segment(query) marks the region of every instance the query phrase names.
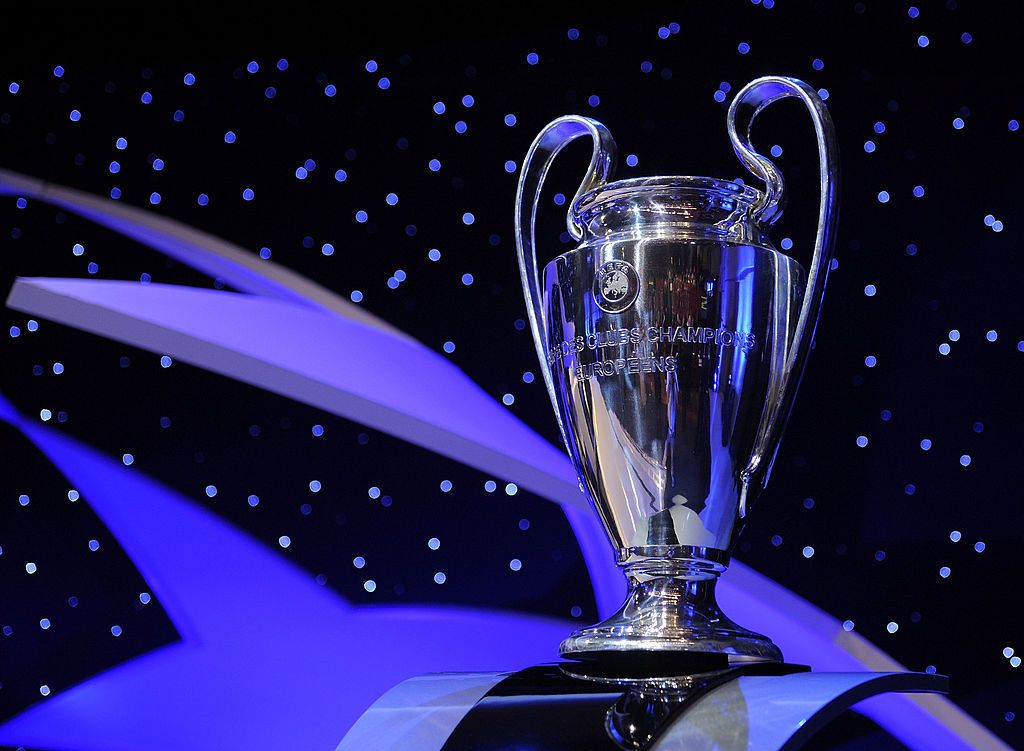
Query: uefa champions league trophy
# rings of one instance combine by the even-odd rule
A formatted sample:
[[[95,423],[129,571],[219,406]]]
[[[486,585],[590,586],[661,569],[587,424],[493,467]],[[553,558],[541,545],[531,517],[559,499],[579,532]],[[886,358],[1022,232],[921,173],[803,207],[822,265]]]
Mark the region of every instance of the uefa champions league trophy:
[[[612,660],[624,664],[651,659],[699,665],[782,660],[781,650],[768,638],[729,621],[716,604],[715,589],[746,518],[768,478],[812,342],[832,256],[837,207],[838,158],[832,121],[817,92],[800,80],[771,76],[754,80],[737,94],[727,115],[728,134],[738,158],[766,186],[763,191],[734,181],[703,177],[651,177],[612,182],[616,144],[603,124],[577,115],[558,118],[543,129],[528,152],[519,181],[516,208],[517,251],[529,318],[543,373],[564,440],[582,484],[611,541],[629,586],[625,605],[606,621],[578,630],[560,644],[566,658]],[[773,101],[796,96],[808,107],[816,131],[820,165],[820,201],[817,233],[809,271],[773,246],[766,232],[782,211],[784,179],[776,166],[751,146],[750,128],[757,115]],[[590,166],[567,214],[568,231],[580,245],[537,268],[534,221],[543,182],[553,159],[566,144],[584,135],[594,142]]]

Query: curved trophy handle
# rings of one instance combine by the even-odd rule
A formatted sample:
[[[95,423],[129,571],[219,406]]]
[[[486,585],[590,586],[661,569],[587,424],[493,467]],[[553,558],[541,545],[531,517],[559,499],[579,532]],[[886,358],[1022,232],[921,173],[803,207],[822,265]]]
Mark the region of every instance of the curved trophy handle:
[[[558,406],[554,384],[547,361],[549,345],[547,337],[547,325],[542,303],[536,251],[535,225],[536,213],[545,179],[554,159],[565,146],[581,136],[590,136],[594,141],[591,162],[567,213],[567,229],[574,239],[581,240],[583,228],[577,224],[573,212],[573,206],[581,196],[610,179],[614,171],[616,148],[610,132],[600,122],[580,116],[571,115],[556,119],[543,128],[531,146],[523,163],[516,195],[515,228],[516,245],[520,271],[529,320],[542,372],[563,440],[569,449],[568,438]]]
[[[741,518],[745,515],[747,489],[750,479],[763,469],[762,484],[766,484],[781,434],[793,405],[796,389],[803,372],[819,316],[828,273],[834,253],[834,236],[838,213],[838,189],[839,177],[838,150],[832,120],[821,98],[811,86],[795,78],[769,76],[753,80],[737,94],[729,109],[727,119],[729,137],[737,155],[747,168],[766,183],[765,199],[755,208],[758,220],[770,224],[781,215],[784,192],[783,178],[777,167],[752,147],[750,136],[752,124],[760,112],[776,100],[791,97],[799,98],[810,111],[818,143],[820,192],[817,233],[804,296],[792,340],[785,342],[787,327],[777,325],[774,338],[775,344],[784,343],[781,372],[773,368],[769,394],[751,461],[742,476],[744,486],[740,507]],[[783,304],[789,290],[777,289],[776,305]]]

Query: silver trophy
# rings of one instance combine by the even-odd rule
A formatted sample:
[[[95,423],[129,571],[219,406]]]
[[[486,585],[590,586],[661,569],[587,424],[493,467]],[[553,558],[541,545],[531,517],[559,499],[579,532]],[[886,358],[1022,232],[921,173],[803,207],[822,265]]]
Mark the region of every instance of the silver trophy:
[[[529,317],[543,373],[565,443],[585,492],[600,517],[628,581],[628,597],[621,609],[605,621],[573,632],[559,647],[567,658],[632,660],[649,657],[721,661],[782,660],[781,650],[768,638],[735,624],[718,608],[714,592],[746,517],[768,478],[810,349],[833,252],[838,175],[837,148],[831,119],[815,89],[796,79],[772,76],[757,79],[738,92],[727,114],[728,133],[737,156],[767,187],[762,191],[735,181],[703,177],[650,177],[612,182],[616,144],[601,123],[577,115],[558,118],[543,129],[528,152],[518,186],[516,210],[517,250]],[[810,272],[774,247],[766,233],[783,209],[783,177],[776,166],[751,146],[750,127],[761,109],[786,96],[800,98],[811,114],[818,141],[821,201]],[[593,158],[567,215],[568,230],[579,245],[538,270],[534,223],[542,185],[553,160],[564,146],[582,135],[593,138]]]

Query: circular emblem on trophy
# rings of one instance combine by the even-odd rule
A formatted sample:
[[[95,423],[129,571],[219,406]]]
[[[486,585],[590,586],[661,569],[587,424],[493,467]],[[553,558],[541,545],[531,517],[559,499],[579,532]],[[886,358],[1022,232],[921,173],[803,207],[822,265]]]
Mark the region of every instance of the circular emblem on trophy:
[[[639,276],[633,265],[626,261],[620,260],[613,260],[603,264],[596,274],[594,286],[594,296],[599,309],[609,313],[616,313],[624,311],[632,305],[636,299],[639,291]]]

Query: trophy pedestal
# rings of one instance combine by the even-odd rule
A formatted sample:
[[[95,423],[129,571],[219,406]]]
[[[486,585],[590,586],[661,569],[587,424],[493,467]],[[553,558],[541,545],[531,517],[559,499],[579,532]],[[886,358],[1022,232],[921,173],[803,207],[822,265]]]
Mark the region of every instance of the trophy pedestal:
[[[665,679],[608,680],[570,673],[579,663],[535,666],[515,673],[454,673],[419,676],[402,682],[383,695],[360,718],[337,747],[337,751],[484,751],[524,747],[541,751],[568,751],[584,748],[593,751],[712,749],[719,751],[765,751],[803,747],[853,705],[871,697],[893,692],[947,693],[949,680],[944,676],[915,673],[816,673],[785,664],[761,663],[716,672]]]
[[[730,620],[720,609],[715,598],[715,587],[722,567],[704,566],[698,571],[678,563],[680,570],[670,575],[652,575],[643,573],[641,567],[652,565],[645,563],[625,566],[630,589],[626,601],[615,614],[600,623],[577,630],[562,642],[559,649],[561,656],[572,660],[598,661],[649,675],[662,675],[724,668],[731,664],[758,661],[783,662],[782,652],[769,638],[743,628]],[[665,570],[665,561],[657,561],[658,568]]]

